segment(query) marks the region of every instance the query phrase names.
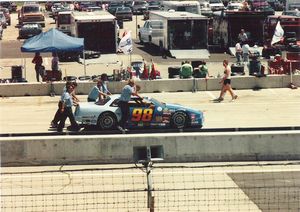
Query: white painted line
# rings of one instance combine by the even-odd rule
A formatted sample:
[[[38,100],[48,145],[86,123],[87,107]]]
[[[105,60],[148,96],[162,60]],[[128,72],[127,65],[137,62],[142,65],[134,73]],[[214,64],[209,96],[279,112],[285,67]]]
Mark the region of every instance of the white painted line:
[[[204,92],[213,99],[216,99],[216,97],[212,92],[208,91]]]

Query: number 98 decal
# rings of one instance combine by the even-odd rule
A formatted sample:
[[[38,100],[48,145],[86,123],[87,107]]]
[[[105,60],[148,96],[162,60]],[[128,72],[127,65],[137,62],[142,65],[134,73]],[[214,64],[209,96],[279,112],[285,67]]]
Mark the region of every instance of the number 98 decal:
[[[134,122],[140,122],[138,121],[148,122],[152,120],[153,113],[153,109],[149,109],[135,108],[132,112],[132,116],[131,121]]]

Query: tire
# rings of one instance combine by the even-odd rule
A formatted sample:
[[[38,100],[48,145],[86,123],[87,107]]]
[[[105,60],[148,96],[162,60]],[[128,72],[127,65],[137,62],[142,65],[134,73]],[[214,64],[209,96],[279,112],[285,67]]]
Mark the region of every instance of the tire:
[[[102,130],[108,130],[113,129],[115,128],[117,123],[117,119],[115,115],[113,113],[109,112],[105,112],[101,114],[98,119],[97,123],[98,127]]]
[[[188,122],[188,118],[186,113],[181,111],[177,111],[179,112],[176,112],[172,115],[171,120],[171,127],[174,128],[181,129],[179,128],[184,128],[186,127]]]

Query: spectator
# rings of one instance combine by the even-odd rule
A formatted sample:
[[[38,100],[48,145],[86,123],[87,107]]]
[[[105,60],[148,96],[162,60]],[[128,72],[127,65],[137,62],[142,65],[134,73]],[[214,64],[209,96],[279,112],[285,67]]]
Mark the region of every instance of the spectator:
[[[67,87],[67,91],[63,93],[62,97],[61,98],[62,103],[61,112],[61,116],[60,121],[58,125],[57,130],[58,132],[62,132],[63,129],[65,125],[66,118],[68,117],[70,120],[71,124],[71,128],[75,130],[79,130],[80,129],[77,123],[76,123],[74,115],[72,111],[72,107],[74,103],[77,104],[77,102],[73,102],[72,93],[74,91],[74,87],[72,85],[68,85]]]
[[[160,76],[160,74],[156,69],[153,61],[151,58],[151,66],[150,79],[154,80],[157,79],[158,76]]]
[[[248,63],[249,61],[250,47],[247,42],[244,42],[242,46],[243,60],[244,63]]]
[[[36,78],[37,82],[39,82],[39,77],[41,74],[42,65],[43,61],[42,57],[41,57],[39,52],[36,52],[34,57],[32,61],[33,64],[34,62],[35,66]]]
[[[220,102],[224,100],[224,97],[227,91],[229,91],[232,98],[231,102],[232,101],[233,101],[239,97],[233,92],[231,85],[231,67],[229,65],[228,60],[224,60],[223,63],[224,69],[224,75],[220,83],[222,83],[222,86],[219,98],[216,99],[216,101]]]
[[[183,63],[180,69],[180,77],[183,78],[191,78],[193,72],[193,68],[189,62],[190,61],[187,61],[183,62]]]
[[[118,105],[120,107],[122,116],[121,115],[121,119],[117,128],[124,133],[129,130],[126,129],[126,122],[128,121],[129,115],[129,103],[128,103],[130,100],[132,95],[135,96],[136,96],[142,99],[137,92],[138,92],[138,89],[135,88],[135,83],[133,79],[128,80],[128,84],[124,86],[124,87],[121,94]]]
[[[269,62],[269,73],[272,74],[282,74],[284,73],[284,69],[283,67],[284,63],[284,59],[282,58],[280,54],[276,54],[274,58],[274,60]]]
[[[237,44],[236,42],[235,48],[236,54],[235,54],[237,61],[237,63],[241,63],[242,55],[243,53],[242,48],[239,42]]]
[[[53,56],[51,63],[51,67],[52,71],[59,71],[59,65],[58,67],[59,60],[58,55],[55,51],[53,54],[52,52],[52,58]]]
[[[241,30],[238,36],[238,41],[240,42],[244,42],[248,40],[248,37],[244,30],[245,29],[241,29]]]
[[[111,95],[111,94],[107,88],[106,84],[100,79],[98,79],[97,84],[91,90],[88,96],[87,101],[89,102],[93,102],[97,101],[97,99],[101,100],[105,98],[109,95]]]
[[[206,64],[206,62],[204,62],[200,65],[199,66],[199,67],[194,69],[193,76],[196,78],[205,78],[207,79],[209,77],[208,68]]]
[[[144,67],[143,72],[141,76],[141,80],[142,79],[146,80],[149,79],[149,70],[147,65],[144,59],[143,58]]]

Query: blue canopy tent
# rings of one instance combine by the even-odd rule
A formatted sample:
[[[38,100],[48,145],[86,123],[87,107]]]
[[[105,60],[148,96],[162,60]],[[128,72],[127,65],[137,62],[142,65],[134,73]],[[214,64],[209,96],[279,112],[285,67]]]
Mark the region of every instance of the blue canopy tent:
[[[66,52],[64,51],[71,52],[80,52],[84,51],[84,39],[82,38],[70,37],[72,36],[67,35],[60,31],[54,28],[53,28],[49,30],[49,31],[41,33],[40,34],[26,40],[21,48],[22,53],[23,52]],[[85,60],[84,62],[84,71],[86,74]]]
[[[83,51],[84,47],[84,39],[82,38],[71,37],[56,29],[53,28],[49,30],[49,31],[41,33],[40,34],[26,40],[21,48],[22,53],[23,52],[50,52],[71,51]]]

